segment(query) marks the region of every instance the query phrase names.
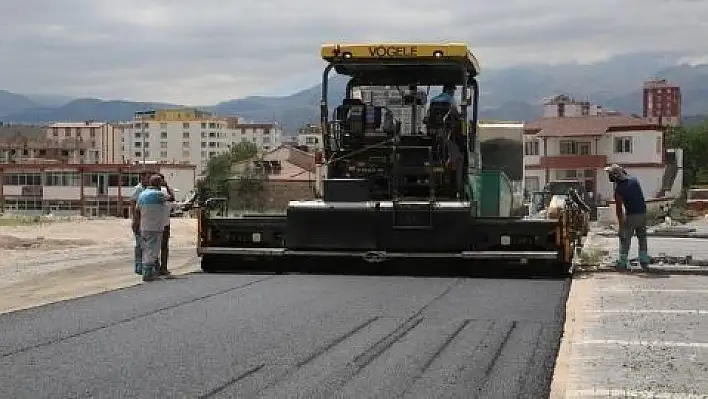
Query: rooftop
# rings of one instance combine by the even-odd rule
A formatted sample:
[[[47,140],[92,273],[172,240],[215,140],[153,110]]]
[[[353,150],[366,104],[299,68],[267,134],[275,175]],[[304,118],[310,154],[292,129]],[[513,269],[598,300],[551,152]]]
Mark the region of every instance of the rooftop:
[[[589,116],[567,117],[555,117],[541,118],[527,124],[524,130],[525,134],[535,134],[539,137],[594,136],[601,136],[607,133],[617,131],[650,130],[661,130],[661,126],[638,117],[622,115],[593,115]]]
[[[86,121],[84,122],[61,122],[53,123],[49,126],[52,128],[99,128],[104,126],[108,123],[104,122]]]

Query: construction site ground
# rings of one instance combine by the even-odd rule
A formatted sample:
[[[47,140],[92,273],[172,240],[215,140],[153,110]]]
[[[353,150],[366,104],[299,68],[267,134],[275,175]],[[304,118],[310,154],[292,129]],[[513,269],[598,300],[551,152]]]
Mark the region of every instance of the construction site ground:
[[[575,274],[566,306],[566,320],[552,387],[553,398],[597,397],[703,398],[708,397],[708,318],[708,267],[671,264],[654,265],[646,272],[635,266],[631,273],[615,272],[611,265],[618,253],[618,238],[594,234],[604,229],[593,229],[586,242],[584,258],[596,263]],[[696,259],[708,259],[708,240],[692,238],[648,237],[650,255],[684,256],[691,255]],[[700,220],[687,224],[699,233],[708,230],[707,220]],[[637,257],[637,241],[634,237],[629,258]]]
[[[80,219],[36,226],[5,226],[0,229],[0,287],[3,291],[0,314],[0,390],[9,397],[106,396],[129,397],[326,397],[330,394],[340,397],[547,397],[551,379],[550,397],[699,397],[708,394],[708,323],[708,289],[702,268],[664,266],[662,272],[617,273],[606,267],[578,272],[571,283],[566,280],[482,279],[351,276],[206,275],[199,273],[195,250],[196,221],[189,219],[172,219],[171,266],[177,277],[144,285],[132,270],[133,240],[127,219],[88,220]],[[686,255],[708,259],[708,240],[650,238],[651,254]],[[586,244],[586,259],[614,259],[618,239],[591,234]]]
[[[31,307],[77,297],[99,293],[140,283],[140,277],[132,273],[134,240],[128,220],[115,218],[99,219],[71,218],[42,224],[12,225],[8,223],[0,228],[0,289],[3,293],[0,297],[0,313]],[[184,218],[173,218],[171,222],[170,268],[177,275],[197,270],[196,253],[196,220]]]

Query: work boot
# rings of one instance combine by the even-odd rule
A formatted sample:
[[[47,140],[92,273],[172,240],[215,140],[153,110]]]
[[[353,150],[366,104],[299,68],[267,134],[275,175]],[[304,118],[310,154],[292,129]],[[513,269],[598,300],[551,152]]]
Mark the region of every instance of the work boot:
[[[645,252],[639,252],[639,262],[642,269],[647,270],[649,267],[650,262],[651,264],[651,259],[649,255]]]
[[[143,265],[142,269],[143,281],[146,282],[153,281],[156,279],[154,266]]]
[[[627,271],[629,270],[629,266],[628,255],[624,254],[620,254],[615,264],[616,269],[620,271]]]

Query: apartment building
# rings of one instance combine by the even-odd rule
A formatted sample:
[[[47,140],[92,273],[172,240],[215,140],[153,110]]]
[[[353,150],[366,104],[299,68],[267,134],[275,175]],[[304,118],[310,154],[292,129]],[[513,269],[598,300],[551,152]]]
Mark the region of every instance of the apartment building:
[[[567,117],[590,116],[602,115],[605,112],[601,106],[587,101],[579,101],[565,94],[559,94],[545,102],[543,116],[544,118],[553,117]]]
[[[146,160],[197,165],[198,174],[203,173],[210,158],[218,154],[228,151],[234,144],[247,141],[256,144],[261,151],[268,151],[280,145],[282,134],[280,127],[276,124],[249,123],[235,117],[220,117],[211,113],[192,108],[179,108],[175,109],[163,109],[137,113],[133,121],[120,125],[119,129],[122,136],[122,151],[124,161],[139,161]]]
[[[17,163],[40,162],[45,160],[53,162],[76,163],[86,163],[95,158],[95,152],[91,156],[93,148],[90,142],[81,141],[77,138],[66,138],[62,140],[58,140],[48,139],[43,136],[13,136],[5,139],[0,139],[0,164],[6,163],[11,164]]]
[[[62,142],[66,141],[71,142],[87,143],[88,145],[78,159],[76,163],[117,163],[122,162],[121,140],[121,136],[111,124],[104,122],[86,121],[84,122],[64,122],[54,123],[49,126],[46,131],[46,137],[51,140],[58,142]]]
[[[309,152],[323,151],[323,143],[322,128],[318,125],[310,124],[298,130],[297,143],[298,147],[307,148]]]
[[[129,202],[134,187],[139,181],[140,173],[144,170],[162,173],[173,188],[178,201],[184,200],[195,185],[196,174],[194,165],[174,164],[156,164],[152,165],[128,164],[73,164],[46,159],[33,162],[0,164],[0,211],[7,213],[15,213],[31,215],[53,214],[58,216],[69,215],[129,217]]]
[[[545,117],[527,124],[524,129],[524,155],[525,187],[530,191],[540,190],[548,181],[563,179],[577,179],[584,182],[587,190],[597,194],[602,199],[611,200],[613,187],[602,168],[616,162],[640,179],[647,199],[678,196],[682,186],[682,151],[678,149],[666,149],[663,129],[659,125],[638,117],[599,114],[588,116],[564,117]]]
[[[644,83],[643,92],[643,116],[651,122],[664,126],[678,126],[681,122],[681,116],[682,112],[681,105],[681,91],[679,86],[670,84],[665,79],[648,81]]]

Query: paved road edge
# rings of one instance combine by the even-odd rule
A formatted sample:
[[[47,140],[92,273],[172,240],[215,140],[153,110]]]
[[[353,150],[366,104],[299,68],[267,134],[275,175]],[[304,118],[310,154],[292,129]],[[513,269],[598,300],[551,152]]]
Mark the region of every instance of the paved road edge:
[[[564,399],[569,388],[571,378],[570,371],[570,364],[573,358],[573,343],[580,341],[585,322],[585,315],[584,310],[588,301],[592,294],[592,290],[594,283],[591,275],[583,274],[575,274],[572,279],[566,304],[566,311],[562,337],[555,363],[551,384],[549,399]]]

